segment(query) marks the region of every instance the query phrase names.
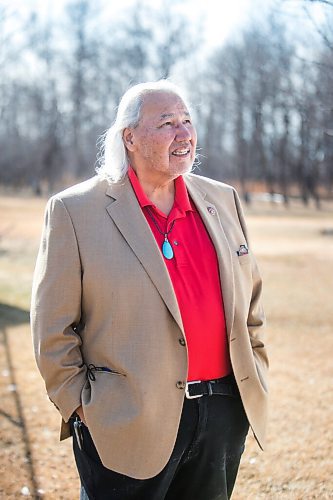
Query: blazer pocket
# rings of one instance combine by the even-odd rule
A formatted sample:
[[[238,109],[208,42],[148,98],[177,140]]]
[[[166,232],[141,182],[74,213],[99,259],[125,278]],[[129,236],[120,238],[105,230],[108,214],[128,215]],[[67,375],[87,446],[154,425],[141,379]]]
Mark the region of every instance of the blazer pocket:
[[[122,376],[126,377],[126,375],[108,367],[102,366],[104,367],[98,366],[93,365],[95,364],[89,364],[87,367],[87,376],[90,381],[94,382],[96,379],[96,374],[102,374],[100,373],[115,375]]]

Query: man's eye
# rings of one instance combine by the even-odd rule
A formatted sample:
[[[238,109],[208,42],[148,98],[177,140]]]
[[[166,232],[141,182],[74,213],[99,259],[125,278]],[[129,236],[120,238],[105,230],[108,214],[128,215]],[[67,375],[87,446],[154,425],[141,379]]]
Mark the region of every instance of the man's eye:
[[[173,123],[169,121],[166,122],[162,125],[170,125]]]
[[[190,119],[186,119],[185,121],[184,119],[184,123],[191,124],[191,120]]]

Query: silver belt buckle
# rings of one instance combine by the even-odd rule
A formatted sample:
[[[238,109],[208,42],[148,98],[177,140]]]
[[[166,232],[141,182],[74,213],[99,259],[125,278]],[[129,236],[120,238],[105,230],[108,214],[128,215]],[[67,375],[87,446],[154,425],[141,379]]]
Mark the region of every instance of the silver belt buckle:
[[[191,381],[186,383],[185,391],[185,395],[187,399],[194,399],[199,398],[203,396],[203,394],[196,395],[192,396],[189,394],[188,386],[193,384],[200,383],[202,382],[198,380],[196,381]]]

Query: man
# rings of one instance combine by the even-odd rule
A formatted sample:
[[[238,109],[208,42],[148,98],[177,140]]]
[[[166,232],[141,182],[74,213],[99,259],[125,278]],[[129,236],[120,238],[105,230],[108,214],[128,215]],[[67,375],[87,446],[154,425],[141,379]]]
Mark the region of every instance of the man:
[[[266,381],[267,356],[262,339],[264,319],[260,304],[261,282],[247,238],[245,225],[237,194],[232,187],[190,173],[194,162],[197,136],[189,111],[179,89],[167,81],[134,85],[122,98],[115,123],[106,135],[104,163],[97,176],[50,198],[46,212],[45,225],[34,277],[32,305],[32,327],[37,363],[44,378],[49,396],[63,416],[62,439],[72,434],[75,457],[82,485],[81,497],[90,499],[195,500],[227,499],[231,496],[249,424],[261,447],[264,443],[267,392]]]

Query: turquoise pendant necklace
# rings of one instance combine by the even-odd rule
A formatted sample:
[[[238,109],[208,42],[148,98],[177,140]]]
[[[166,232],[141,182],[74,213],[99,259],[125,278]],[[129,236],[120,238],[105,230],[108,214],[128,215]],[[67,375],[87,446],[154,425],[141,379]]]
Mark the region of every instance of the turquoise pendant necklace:
[[[147,207],[148,212],[153,222],[159,233],[163,235],[164,236],[164,240],[162,246],[162,253],[165,258],[169,260],[171,260],[174,256],[173,248],[172,247],[168,239],[168,236],[172,230],[175,222],[175,220],[174,219],[172,223],[169,230],[166,233],[161,230],[158,224],[149,207]]]

